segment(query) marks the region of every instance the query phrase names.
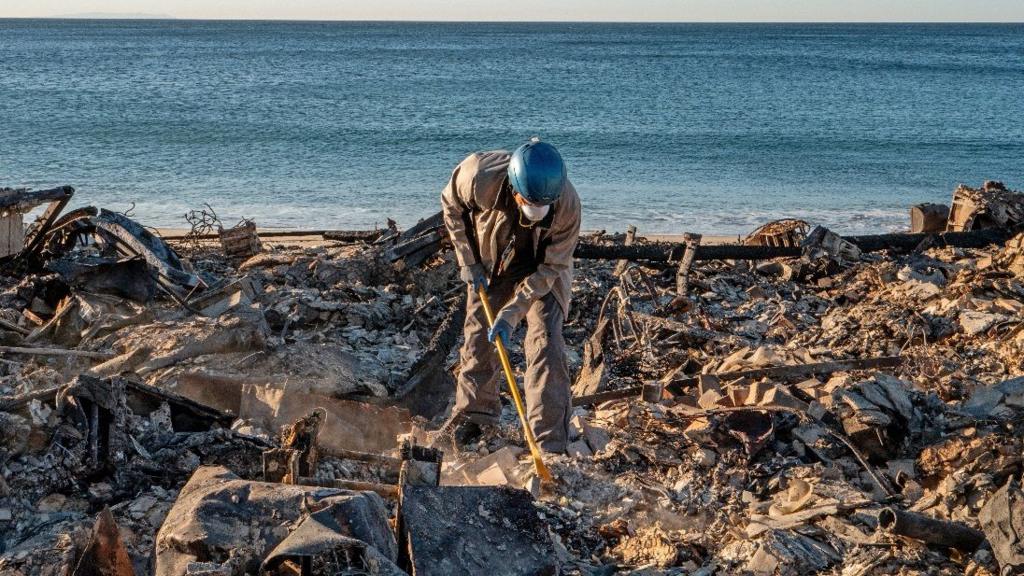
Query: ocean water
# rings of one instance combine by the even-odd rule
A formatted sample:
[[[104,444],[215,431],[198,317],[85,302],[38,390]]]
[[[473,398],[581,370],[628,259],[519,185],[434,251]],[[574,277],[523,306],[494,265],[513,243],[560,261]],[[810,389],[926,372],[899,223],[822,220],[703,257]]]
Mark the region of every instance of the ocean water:
[[[454,165],[473,150],[512,147],[536,134],[560,147],[584,204],[584,228],[622,230],[632,222],[643,232],[743,233],[772,218],[803,217],[848,233],[884,232],[908,226],[907,207],[921,201],[948,202],[955,185],[993,179],[1024,189],[1024,25],[827,25],[336,23],[164,21],[0,20],[0,186],[76,186],[75,202],[129,211],[149,226],[184,226],[183,213],[209,203],[227,225],[249,216],[263,226],[354,229],[382,225],[389,216],[405,226],[439,209],[438,195]]]

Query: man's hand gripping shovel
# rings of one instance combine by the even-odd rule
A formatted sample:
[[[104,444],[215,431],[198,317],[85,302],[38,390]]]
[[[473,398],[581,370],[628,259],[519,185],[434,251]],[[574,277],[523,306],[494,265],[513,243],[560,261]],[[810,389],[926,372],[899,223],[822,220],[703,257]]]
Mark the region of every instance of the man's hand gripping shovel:
[[[526,416],[524,404],[517,385],[506,348],[500,336],[495,339],[495,345],[524,431],[524,435],[533,459],[536,471],[543,485],[553,483],[553,477],[543,461],[542,456]],[[493,327],[495,323],[495,318],[489,302],[485,288],[481,286],[478,290],[489,325]]]

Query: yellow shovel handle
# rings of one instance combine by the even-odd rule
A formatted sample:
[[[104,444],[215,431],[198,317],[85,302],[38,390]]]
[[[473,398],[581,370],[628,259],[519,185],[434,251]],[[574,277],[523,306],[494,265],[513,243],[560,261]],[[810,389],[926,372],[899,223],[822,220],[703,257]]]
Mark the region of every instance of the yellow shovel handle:
[[[524,434],[534,462],[536,471],[542,482],[552,482],[553,478],[549,470],[544,463],[531,428],[526,416],[524,404],[517,386],[506,348],[500,336],[495,339],[496,347],[518,414],[524,430]],[[481,286],[479,293],[489,325],[493,328],[495,320],[485,289]]]

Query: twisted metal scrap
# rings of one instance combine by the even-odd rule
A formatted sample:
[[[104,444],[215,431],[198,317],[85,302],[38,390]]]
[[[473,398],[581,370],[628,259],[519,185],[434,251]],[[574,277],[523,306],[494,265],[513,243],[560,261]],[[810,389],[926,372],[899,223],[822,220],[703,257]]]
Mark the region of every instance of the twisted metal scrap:
[[[181,241],[182,245],[194,256],[200,251],[203,237],[208,235],[217,233],[222,228],[222,224],[215,212],[209,204],[204,203],[204,209],[192,210],[185,214],[184,218],[190,226],[190,230]]]

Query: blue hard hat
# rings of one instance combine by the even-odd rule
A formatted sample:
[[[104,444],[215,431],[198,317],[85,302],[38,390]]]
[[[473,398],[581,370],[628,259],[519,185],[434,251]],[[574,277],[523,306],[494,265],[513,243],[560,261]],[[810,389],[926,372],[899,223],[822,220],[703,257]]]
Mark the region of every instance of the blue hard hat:
[[[567,171],[561,156],[554,146],[535,139],[514,150],[508,169],[509,180],[514,190],[530,203],[540,205],[549,205],[558,200],[567,180]]]

